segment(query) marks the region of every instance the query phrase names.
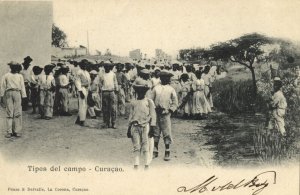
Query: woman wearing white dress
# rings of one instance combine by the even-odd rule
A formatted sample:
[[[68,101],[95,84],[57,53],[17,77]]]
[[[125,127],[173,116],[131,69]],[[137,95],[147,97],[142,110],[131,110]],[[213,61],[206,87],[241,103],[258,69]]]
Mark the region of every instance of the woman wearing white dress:
[[[205,95],[205,84],[204,79],[201,78],[201,71],[197,71],[196,74],[197,80],[194,81],[192,85],[193,94],[192,113],[195,117],[197,119],[207,118],[206,117],[206,116],[210,111],[211,113],[211,108],[209,103]]]

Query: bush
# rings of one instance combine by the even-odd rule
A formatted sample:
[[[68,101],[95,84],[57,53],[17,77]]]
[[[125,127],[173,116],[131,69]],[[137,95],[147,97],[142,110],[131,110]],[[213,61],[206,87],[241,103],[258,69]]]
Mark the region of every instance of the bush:
[[[224,79],[224,80],[220,79],[213,83],[212,93],[215,107],[220,111],[231,114],[237,114],[257,111],[262,112],[267,109],[266,106],[266,102],[263,97],[259,93],[257,96],[257,100],[255,103],[252,91],[252,80],[236,81],[228,80]]]
[[[298,76],[295,71],[289,69],[280,71],[280,78],[282,79],[283,85],[282,90],[285,96],[288,106],[286,110],[285,122],[285,126],[287,133],[287,138],[283,138],[277,130],[267,130],[264,124],[257,124],[257,129],[254,133],[253,142],[255,148],[255,152],[262,161],[275,162],[279,162],[281,159],[294,157],[297,152],[299,155],[299,148],[297,146],[298,139],[300,135],[299,129],[300,117],[299,112],[300,114],[299,84],[297,84],[297,78]],[[239,114],[247,112],[259,112],[265,114],[266,121],[267,119],[268,108],[267,103],[272,95],[273,86],[270,71],[261,73],[257,82],[258,92],[255,103],[252,93],[252,81],[250,80],[241,81],[221,80],[216,81],[213,86],[213,95],[215,107],[220,111],[231,114]]]

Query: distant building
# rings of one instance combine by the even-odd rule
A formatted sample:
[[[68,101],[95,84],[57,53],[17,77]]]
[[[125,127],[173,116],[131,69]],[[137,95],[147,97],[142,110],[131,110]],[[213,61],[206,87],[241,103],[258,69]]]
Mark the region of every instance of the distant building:
[[[141,49],[136,49],[129,52],[129,57],[132,59],[137,60],[141,60],[142,58],[142,54],[140,50]]]
[[[64,47],[62,48],[52,47],[52,56],[59,57],[57,58],[71,57],[75,57],[87,55],[87,48],[81,45],[79,46],[81,47],[76,48]]]
[[[155,56],[156,60],[161,61],[171,61],[172,59],[172,57],[164,52],[162,49],[156,49],[155,52]]]

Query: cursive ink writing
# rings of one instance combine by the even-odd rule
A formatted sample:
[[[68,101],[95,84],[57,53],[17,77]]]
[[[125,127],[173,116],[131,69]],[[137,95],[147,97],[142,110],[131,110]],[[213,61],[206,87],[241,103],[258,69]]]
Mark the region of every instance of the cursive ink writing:
[[[252,194],[252,195],[256,195],[263,191],[265,188],[269,186],[268,176],[272,176],[273,178],[273,184],[276,184],[276,172],[274,171],[267,171],[259,174],[252,178],[251,180],[243,179],[237,182],[230,181],[223,185],[219,185],[215,183],[218,179],[219,178],[214,175],[210,177],[203,182],[196,186],[191,188],[187,188],[186,186],[181,186],[177,188],[177,192],[187,192],[192,193],[198,191],[198,193],[202,193],[208,191],[213,191],[211,192],[218,191],[231,190],[235,190],[241,188],[252,188],[250,189],[255,190]]]

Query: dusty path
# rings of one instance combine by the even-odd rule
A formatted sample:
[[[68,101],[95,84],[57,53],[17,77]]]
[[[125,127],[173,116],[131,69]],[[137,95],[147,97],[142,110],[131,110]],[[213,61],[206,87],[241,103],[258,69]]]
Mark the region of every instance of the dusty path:
[[[115,165],[132,165],[131,155],[132,147],[131,140],[126,137],[127,125],[127,121],[123,118],[118,118],[118,129],[103,129],[99,128],[102,122],[102,118],[94,119],[87,119],[87,127],[81,127],[74,124],[76,117],[76,111],[72,117],[56,117],[52,120],[42,120],[37,118],[40,116],[30,114],[31,110],[23,113],[23,122],[24,126],[23,133],[23,137],[18,139],[10,139],[4,138],[5,128],[5,112],[1,109],[0,120],[2,136],[0,136],[0,150],[3,156],[9,160],[18,160],[27,162],[60,163],[67,163],[83,161],[89,161],[93,163]],[[211,146],[203,146],[206,142],[207,138],[202,132],[207,121],[196,121],[192,120],[172,119],[174,143],[171,148],[172,156],[172,160],[168,162],[163,161],[164,147],[162,141],[159,146],[160,156],[152,162],[152,166],[168,166],[172,165],[193,166],[212,166],[214,153],[208,149]],[[72,99],[73,105],[76,105],[76,100]]]

